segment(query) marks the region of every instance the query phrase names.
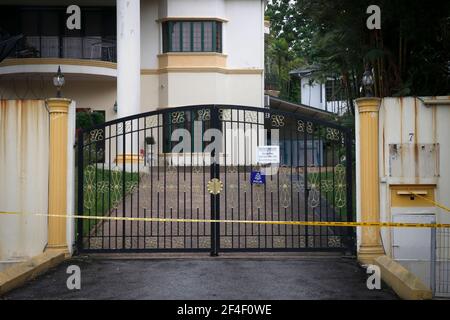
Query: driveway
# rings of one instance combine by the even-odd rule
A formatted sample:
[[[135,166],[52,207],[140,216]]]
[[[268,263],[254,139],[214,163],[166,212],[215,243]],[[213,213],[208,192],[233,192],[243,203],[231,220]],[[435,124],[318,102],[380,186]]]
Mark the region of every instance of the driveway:
[[[299,258],[265,257],[248,259],[224,257],[212,258],[207,256],[196,258],[172,259],[114,259],[79,257],[66,262],[23,287],[9,293],[3,299],[183,299],[191,300],[202,299],[289,299],[397,299],[394,293],[383,284],[381,290],[369,291],[366,286],[367,274],[357,265],[356,260],[336,257],[303,257]],[[66,270],[69,265],[78,265],[81,270],[81,290],[69,291],[66,286],[67,277]]]

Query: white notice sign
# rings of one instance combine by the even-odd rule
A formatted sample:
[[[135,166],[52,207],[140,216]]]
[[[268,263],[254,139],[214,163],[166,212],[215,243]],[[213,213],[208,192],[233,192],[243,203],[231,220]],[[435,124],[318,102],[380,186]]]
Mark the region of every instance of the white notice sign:
[[[280,162],[280,147],[278,146],[258,146],[256,152],[256,159],[258,163],[263,164],[279,164]]]

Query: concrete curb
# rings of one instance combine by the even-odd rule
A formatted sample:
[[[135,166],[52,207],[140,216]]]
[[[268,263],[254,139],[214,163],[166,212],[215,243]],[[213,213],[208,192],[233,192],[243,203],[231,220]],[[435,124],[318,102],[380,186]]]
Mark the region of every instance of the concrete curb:
[[[375,259],[374,264],[380,267],[381,277],[396,293],[401,298],[407,300],[427,300],[432,299],[432,292],[420,279],[407,269],[387,256],[383,255]]]
[[[42,274],[54,267],[58,265],[66,259],[66,252],[62,250],[49,250],[25,262],[20,263],[7,269],[0,273],[0,296],[20,286]]]

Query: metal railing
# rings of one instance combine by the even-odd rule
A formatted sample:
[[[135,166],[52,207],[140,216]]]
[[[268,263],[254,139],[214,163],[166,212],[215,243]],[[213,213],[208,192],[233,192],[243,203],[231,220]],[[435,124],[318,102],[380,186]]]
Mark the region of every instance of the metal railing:
[[[24,36],[17,44],[15,50],[11,53],[10,57],[15,58],[59,58],[82,59],[101,60],[99,61],[117,62],[116,40],[112,37],[91,36],[79,37],[53,36]]]
[[[431,268],[431,281],[433,296],[439,298],[450,298],[450,229],[432,229],[432,233]]]

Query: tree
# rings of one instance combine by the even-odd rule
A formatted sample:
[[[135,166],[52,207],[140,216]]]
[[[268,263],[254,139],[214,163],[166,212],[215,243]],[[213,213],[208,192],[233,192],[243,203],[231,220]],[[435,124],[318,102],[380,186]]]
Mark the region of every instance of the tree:
[[[411,0],[380,0],[376,3],[381,9],[381,30],[370,30],[365,26],[368,15],[366,11],[369,5],[374,4],[372,0],[355,1],[351,0],[332,1],[328,0],[300,0],[296,1],[278,0],[268,5],[267,14],[270,18],[273,36],[278,40],[285,39],[293,56],[303,58],[305,63],[319,65],[321,70],[315,77],[322,78],[330,74],[336,74],[340,76],[351,113],[354,113],[353,100],[359,96],[360,80],[366,64],[373,68],[375,79],[375,95],[380,97],[414,95],[449,95],[450,88],[450,2]]]

